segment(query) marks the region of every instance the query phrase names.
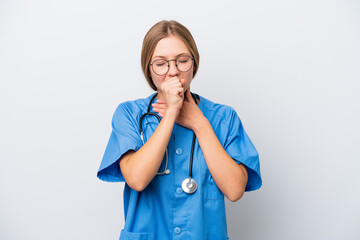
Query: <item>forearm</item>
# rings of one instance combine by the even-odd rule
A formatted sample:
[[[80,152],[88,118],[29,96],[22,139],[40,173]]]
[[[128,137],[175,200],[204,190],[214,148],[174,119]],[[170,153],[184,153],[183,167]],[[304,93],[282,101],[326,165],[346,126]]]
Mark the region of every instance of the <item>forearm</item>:
[[[247,172],[245,168],[242,164],[238,165],[228,154],[220,143],[209,122],[204,116],[194,127],[194,131],[198,140],[200,146],[205,158],[206,163],[211,174],[215,182],[218,187],[224,194],[228,199],[232,201],[236,201],[241,198],[245,190],[247,182]]]
[[[126,181],[130,187],[138,191],[142,191],[150,182],[153,178],[157,172],[160,166],[164,156],[173,128],[177,114],[176,111],[168,111],[161,121],[151,137],[148,140],[138,151],[134,152],[120,161],[120,167],[123,175]]]

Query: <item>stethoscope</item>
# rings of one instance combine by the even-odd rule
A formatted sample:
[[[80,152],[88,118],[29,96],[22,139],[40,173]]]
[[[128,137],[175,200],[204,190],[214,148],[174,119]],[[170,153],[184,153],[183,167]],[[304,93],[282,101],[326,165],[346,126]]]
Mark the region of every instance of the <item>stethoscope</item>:
[[[181,185],[184,192],[188,194],[191,194],[195,192],[197,188],[197,184],[195,180],[192,177],[192,172],[193,158],[196,136],[194,132],[193,136],[191,152],[190,159],[189,173],[189,177],[183,180],[182,185]],[[142,124],[143,118],[148,115],[157,117],[159,124],[161,120],[160,118],[156,113],[150,112],[151,104],[156,96],[157,96],[157,92],[151,99],[148,106],[147,112],[142,115],[139,122],[140,128],[141,139],[143,143],[144,144],[145,144],[144,140]],[[157,172],[156,175],[165,175],[170,174],[170,171],[171,170],[167,169],[168,161],[168,154],[167,147],[165,151],[166,158],[165,167],[164,171],[160,172]],[[196,104],[197,104],[196,98],[194,94],[192,93],[191,92],[192,97],[193,97]]]

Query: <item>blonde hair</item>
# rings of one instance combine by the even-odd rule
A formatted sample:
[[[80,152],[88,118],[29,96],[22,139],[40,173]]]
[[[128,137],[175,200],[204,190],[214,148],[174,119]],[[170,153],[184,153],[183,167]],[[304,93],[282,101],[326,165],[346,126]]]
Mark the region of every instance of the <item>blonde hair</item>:
[[[194,78],[198,69],[200,56],[195,42],[189,30],[183,25],[176,21],[168,21],[164,20],[159,22],[152,26],[145,36],[143,42],[141,54],[141,64],[143,72],[147,81],[152,89],[156,91],[157,89],[152,80],[150,74],[149,65],[154,52],[157,45],[160,40],[169,36],[173,35],[180,38],[184,42],[194,58],[193,75]]]

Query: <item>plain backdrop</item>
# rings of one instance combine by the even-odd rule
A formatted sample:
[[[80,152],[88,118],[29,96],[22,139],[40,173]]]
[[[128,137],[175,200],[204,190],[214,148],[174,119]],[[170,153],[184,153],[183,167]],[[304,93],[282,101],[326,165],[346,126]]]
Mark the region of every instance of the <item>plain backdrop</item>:
[[[234,107],[239,115],[248,134],[259,152],[263,185],[260,190],[246,193],[236,204],[226,200],[229,237],[234,240],[345,240],[360,239],[360,156],[360,93],[360,1],[337,0],[267,1],[186,1],[44,0],[0,0],[0,142],[0,240],[28,239],[33,240],[118,239],[124,224],[122,195],[123,183],[106,183],[97,179],[96,174],[111,131],[111,119],[117,105],[123,101],[146,97],[153,92],[147,84],[140,68],[140,54],[143,37],[151,26],[161,20],[176,20],[183,24],[192,32],[200,52],[200,69],[191,86],[193,91],[213,101]]]

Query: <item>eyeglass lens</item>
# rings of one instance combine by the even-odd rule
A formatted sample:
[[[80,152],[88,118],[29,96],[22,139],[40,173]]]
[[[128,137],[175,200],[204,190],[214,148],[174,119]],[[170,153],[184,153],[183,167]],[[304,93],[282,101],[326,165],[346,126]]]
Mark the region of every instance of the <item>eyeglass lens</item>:
[[[159,60],[155,60],[152,64],[152,67],[154,72],[159,75],[163,75],[167,73],[169,69],[169,60],[161,59],[157,59]],[[193,62],[191,57],[187,56],[182,56],[176,59],[176,65],[179,71],[184,72],[186,72],[190,70],[192,66]]]

